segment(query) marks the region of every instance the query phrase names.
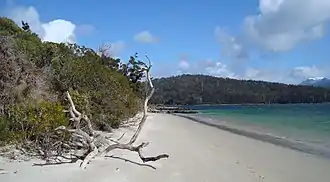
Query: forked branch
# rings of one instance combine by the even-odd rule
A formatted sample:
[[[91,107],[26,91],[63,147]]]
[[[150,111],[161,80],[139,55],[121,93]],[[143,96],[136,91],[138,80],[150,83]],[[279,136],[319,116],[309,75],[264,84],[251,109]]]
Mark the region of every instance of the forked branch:
[[[149,94],[146,90],[146,96],[144,101],[144,105],[143,116],[140,121],[137,129],[134,133],[130,139],[128,143],[124,144],[120,143],[119,139],[115,142],[115,140],[105,137],[104,139],[116,143],[106,147],[101,153],[100,150],[95,144],[94,141],[96,136],[96,132],[93,128],[90,120],[87,115],[78,111],[77,110],[71,97],[69,92],[66,92],[67,99],[69,100],[70,106],[69,112],[71,117],[70,119],[73,123],[74,129],[69,129],[63,126],[61,126],[55,130],[65,131],[69,132],[81,138],[88,144],[88,148],[84,158],[83,156],[83,161],[80,166],[84,169],[91,159],[98,155],[103,155],[115,149],[120,149],[129,150],[135,152],[137,152],[140,158],[144,162],[155,161],[160,159],[170,157],[166,154],[162,154],[157,156],[151,157],[144,157],[141,152],[142,148],[146,147],[149,143],[142,143],[139,145],[134,145],[134,144],[138,137],[147,119],[148,103],[154,92],[154,86],[153,86],[150,74],[150,70],[152,66],[149,58],[146,54],[146,58],[149,60],[149,65],[142,68],[146,75],[147,83],[150,88]],[[87,132],[82,130],[80,126],[83,121],[87,126]]]
[[[150,92],[146,93],[146,97],[144,101],[144,105],[143,116],[140,121],[137,129],[127,144],[122,144],[118,143],[108,146],[102,153],[102,155],[109,152],[114,149],[124,149],[137,152],[138,153],[140,158],[143,162],[154,161],[164,158],[168,158],[170,156],[166,154],[162,154],[155,157],[144,157],[141,153],[141,149],[147,145],[149,143],[143,143],[137,146],[133,146],[133,145],[138,137],[145,123],[147,118],[148,104],[148,103],[154,92],[154,87],[151,79],[150,72],[152,66],[149,58],[146,54],[146,57],[150,64],[142,69],[145,71],[147,82],[150,87]]]

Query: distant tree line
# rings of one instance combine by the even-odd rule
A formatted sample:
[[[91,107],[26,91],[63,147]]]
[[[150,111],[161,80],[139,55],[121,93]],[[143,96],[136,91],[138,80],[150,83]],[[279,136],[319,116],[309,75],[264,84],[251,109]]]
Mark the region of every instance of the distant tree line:
[[[158,78],[153,80],[156,90],[151,102],[155,104],[176,105],[185,105],[208,104],[227,104],[258,103],[267,104],[278,103],[282,104],[293,103],[313,103],[330,102],[330,89],[309,86],[291,85],[279,83],[274,83],[262,81],[246,80],[240,80],[202,75],[183,75],[179,76],[174,76],[166,78]]]

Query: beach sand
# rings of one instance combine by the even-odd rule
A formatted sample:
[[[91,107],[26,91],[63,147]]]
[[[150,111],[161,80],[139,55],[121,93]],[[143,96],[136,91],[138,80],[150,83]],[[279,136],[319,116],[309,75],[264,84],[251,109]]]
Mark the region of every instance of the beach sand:
[[[43,182],[47,181],[52,182],[59,181],[64,182],[68,181],[77,182],[101,182],[105,181],[124,182],[130,182],[134,181],[141,182],[153,181],[158,182],[252,182],[260,181],[273,182],[330,182],[330,160],[320,157],[285,148],[268,143],[237,135],[209,126],[194,122],[188,119],[172,115],[150,113],[146,123],[136,143],[145,141],[150,143],[143,151],[144,155],[148,156],[166,153],[170,155],[169,159],[164,159],[154,162],[149,162],[155,169],[148,166],[142,166],[135,163],[141,163],[137,154],[129,151],[117,150],[110,153],[117,158],[107,158],[97,157],[84,169],[79,169],[79,163],[71,164],[65,164],[54,166],[31,166],[35,162],[41,162],[35,160],[27,162],[6,162],[5,158],[0,158],[0,182]],[[129,134],[133,132],[128,129],[121,129],[115,133],[120,136],[122,132],[126,132],[124,140],[128,140]],[[118,157],[130,160],[131,162],[119,159]],[[8,174],[1,174],[4,171],[8,172]]]

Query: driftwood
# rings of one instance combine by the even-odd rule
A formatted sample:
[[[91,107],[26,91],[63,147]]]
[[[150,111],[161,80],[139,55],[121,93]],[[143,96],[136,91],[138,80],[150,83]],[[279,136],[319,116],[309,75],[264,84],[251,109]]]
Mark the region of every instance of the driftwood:
[[[101,151],[101,147],[95,146],[95,138],[99,136],[102,132],[94,130],[91,122],[87,115],[78,111],[77,110],[71,97],[69,92],[66,92],[66,96],[70,104],[69,112],[70,116],[70,120],[73,124],[73,129],[62,126],[57,128],[56,131],[63,131],[70,132],[74,136],[81,138],[88,145],[87,150],[84,156],[82,157],[83,161],[80,165],[84,169],[91,159],[97,156],[103,156],[109,152],[115,149],[119,149],[128,150],[133,152],[137,152],[140,158],[143,162],[156,161],[163,158],[167,158],[170,156],[166,154],[157,155],[159,156],[146,157],[142,155],[141,150],[149,144],[147,143],[142,143],[138,145],[134,145],[147,119],[148,103],[154,92],[154,86],[153,86],[150,74],[150,70],[152,66],[150,59],[146,56],[149,62],[149,66],[145,66],[142,70],[146,73],[147,82],[150,88],[150,92],[148,94],[146,91],[146,97],[144,101],[144,105],[143,116],[139,124],[137,129],[133,135],[130,139],[128,143],[120,143],[119,141],[123,136],[124,134],[117,140],[105,137],[104,140],[109,141],[108,143],[113,142],[115,143],[107,146]],[[83,123],[87,125],[87,129],[82,130],[81,125]]]

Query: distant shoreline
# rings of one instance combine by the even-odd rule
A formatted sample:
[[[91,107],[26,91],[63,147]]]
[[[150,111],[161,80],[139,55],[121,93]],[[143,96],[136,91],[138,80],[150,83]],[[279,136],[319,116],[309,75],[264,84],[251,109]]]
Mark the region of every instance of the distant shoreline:
[[[286,148],[287,148],[305,153],[314,155],[329,159],[330,159],[330,151],[315,148],[315,147],[301,143],[296,142],[286,139],[274,136],[249,131],[235,128],[217,123],[211,122],[207,120],[208,118],[193,114],[172,114],[172,115],[185,118],[195,122],[199,123],[220,129],[221,130],[226,131],[232,133],[250,138],[264,142],[265,142]]]
[[[250,103],[234,104],[204,104],[188,105],[165,105],[163,106],[172,107],[182,107],[201,106],[251,106],[255,105],[256,106],[261,105],[259,106],[270,105],[305,105],[322,104],[330,104],[330,102],[321,102],[319,103],[271,103],[267,104],[263,103]]]

